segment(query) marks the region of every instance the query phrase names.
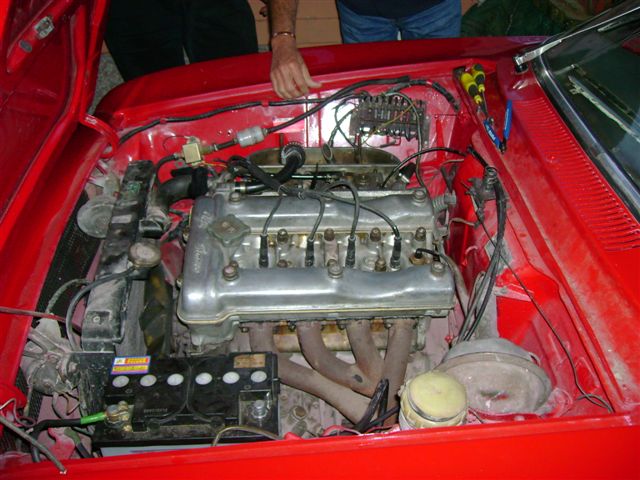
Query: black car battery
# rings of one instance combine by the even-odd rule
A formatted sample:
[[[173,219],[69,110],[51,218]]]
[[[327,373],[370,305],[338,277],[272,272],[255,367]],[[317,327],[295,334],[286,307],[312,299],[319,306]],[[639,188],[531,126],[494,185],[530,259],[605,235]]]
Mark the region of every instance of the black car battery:
[[[279,425],[278,406],[279,381],[277,375],[277,359],[274,354],[249,352],[207,357],[157,358],[151,356],[129,357],[115,357],[104,393],[104,406],[107,416],[105,422],[97,425],[93,438],[93,447],[101,449],[103,455],[110,455],[211,445],[218,432],[223,428],[231,426],[243,426],[256,427],[277,434]],[[226,432],[220,439],[220,443],[237,443],[264,440],[264,436],[239,429]]]

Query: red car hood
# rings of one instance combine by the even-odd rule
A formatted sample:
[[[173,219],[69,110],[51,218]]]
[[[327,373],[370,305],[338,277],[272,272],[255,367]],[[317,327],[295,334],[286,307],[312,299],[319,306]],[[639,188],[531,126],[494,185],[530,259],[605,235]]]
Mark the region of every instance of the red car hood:
[[[0,159],[0,217],[3,223],[0,245],[4,243],[5,237],[21,208],[13,200],[19,197],[19,191],[25,192],[32,188],[32,179],[44,173],[55,154],[60,151],[77,125],[85,116],[93,95],[102,39],[102,22],[108,2],[99,0],[50,0],[46,1],[5,1],[0,4],[0,40],[0,143],[3,153]]]

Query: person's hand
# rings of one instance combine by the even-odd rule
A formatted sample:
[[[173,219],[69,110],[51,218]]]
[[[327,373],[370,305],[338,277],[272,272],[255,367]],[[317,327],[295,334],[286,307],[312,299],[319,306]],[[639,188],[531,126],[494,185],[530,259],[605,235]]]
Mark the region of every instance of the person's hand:
[[[273,88],[277,95],[285,99],[297,98],[308,93],[310,88],[319,88],[321,84],[313,80],[310,75],[306,65],[295,44],[295,38],[283,35],[273,38],[271,43],[272,51],[271,79]]]

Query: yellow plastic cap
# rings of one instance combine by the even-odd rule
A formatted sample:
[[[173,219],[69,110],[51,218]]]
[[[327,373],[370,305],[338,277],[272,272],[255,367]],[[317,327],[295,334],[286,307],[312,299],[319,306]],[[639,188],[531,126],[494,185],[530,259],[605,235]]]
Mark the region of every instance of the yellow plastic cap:
[[[401,427],[406,428],[427,428],[439,426],[448,426],[462,424],[466,418],[467,408],[467,398],[465,388],[452,376],[442,372],[432,371],[417,376],[407,382],[401,391]],[[404,421],[407,425],[402,425]]]

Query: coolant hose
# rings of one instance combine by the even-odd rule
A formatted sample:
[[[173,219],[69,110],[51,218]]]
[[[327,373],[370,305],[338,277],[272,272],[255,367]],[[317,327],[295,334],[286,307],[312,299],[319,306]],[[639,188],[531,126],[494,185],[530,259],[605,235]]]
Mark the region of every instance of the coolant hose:
[[[147,209],[147,220],[156,223],[165,233],[170,223],[169,214],[170,206],[181,200],[188,199],[194,199],[207,193],[210,187],[214,185],[214,179],[209,176],[209,170],[204,167],[199,167],[194,169],[189,169],[186,174],[176,176],[158,185],[150,194]]]
[[[297,170],[305,163],[306,157],[304,149],[301,145],[295,143],[291,143],[283,147],[281,156],[284,163],[284,167],[272,176],[260,167],[252,162],[242,157],[237,156],[230,159],[229,164],[231,165],[235,164],[246,169],[255,181],[244,184],[244,192],[250,194],[259,193],[268,189],[279,191],[283,184],[290,180]]]
[[[206,194],[208,190],[208,181],[209,173],[207,169],[203,167],[198,167],[192,171],[190,175],[180,175],[169,180],[159,185],[157,199],[158,203],[167,209],[176,202],[189,198],[193,199],[199,196]]]

